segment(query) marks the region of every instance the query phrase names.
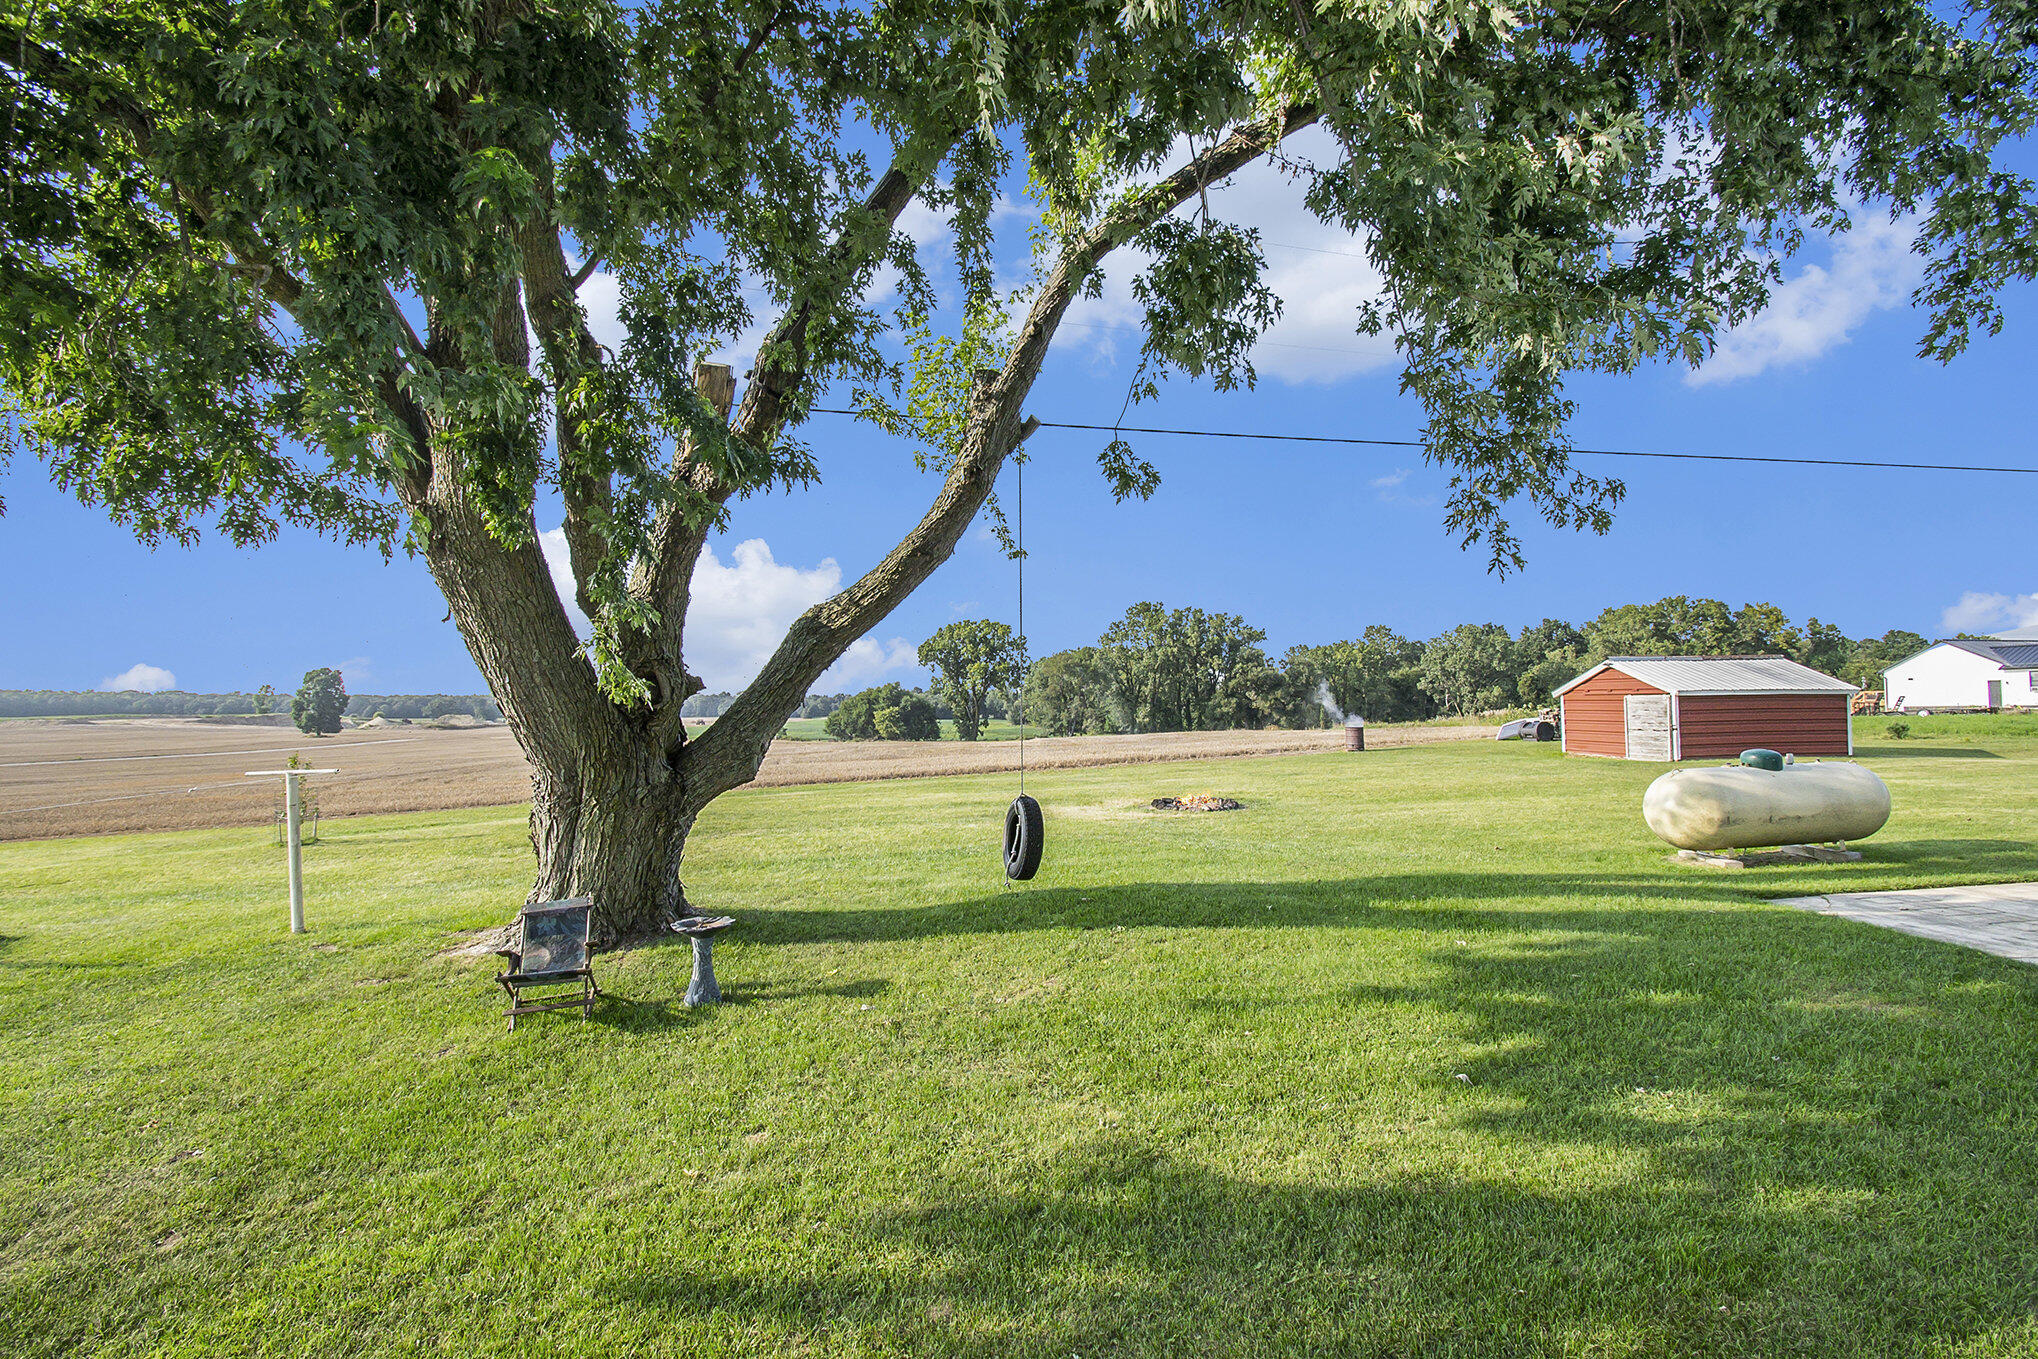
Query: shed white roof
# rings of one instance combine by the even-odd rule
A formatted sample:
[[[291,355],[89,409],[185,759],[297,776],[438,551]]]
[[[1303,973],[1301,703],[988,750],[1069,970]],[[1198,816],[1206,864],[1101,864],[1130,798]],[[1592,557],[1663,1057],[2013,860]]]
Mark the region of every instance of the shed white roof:
[[[1556,690],[1559,696],[1607,669],[1615,669],[1651,687],[1673,694],[1780,694],[1813,693],[1853,694],[1858,687],[1782,657],[1737,658],[1656,656],[1652,657],[1613,657]]]

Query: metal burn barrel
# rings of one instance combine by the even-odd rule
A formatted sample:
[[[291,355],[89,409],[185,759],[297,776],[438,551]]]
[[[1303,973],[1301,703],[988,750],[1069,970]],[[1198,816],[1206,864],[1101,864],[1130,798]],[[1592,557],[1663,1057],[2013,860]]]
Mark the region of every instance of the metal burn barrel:
[[[1345,749],[1350,752],[1361,752],[1365,749],[1364,736],[1365,723],[1362,717],[1346,717],[1344,724],[1346,741]]]

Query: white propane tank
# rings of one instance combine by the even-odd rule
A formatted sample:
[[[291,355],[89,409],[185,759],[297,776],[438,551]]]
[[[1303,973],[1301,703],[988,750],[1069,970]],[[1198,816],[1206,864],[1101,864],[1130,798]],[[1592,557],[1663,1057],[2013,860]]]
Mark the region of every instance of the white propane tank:
[[[1862,840],[1884,826],[1892,810],[1889,789],[1877,775],[1858,764],[1843,762],[1791,763],[1776,771],[1742,765],[1673,770],[1652,781],[1643,799],[1643,816],[1652,832],[1679,849],[1702,850],[1744,849],[1789,844],[1814,844]]]

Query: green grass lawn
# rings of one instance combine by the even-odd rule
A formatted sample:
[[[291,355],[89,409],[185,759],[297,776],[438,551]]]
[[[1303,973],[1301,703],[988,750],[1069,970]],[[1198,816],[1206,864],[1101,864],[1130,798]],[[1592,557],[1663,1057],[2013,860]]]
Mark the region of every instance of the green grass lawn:
[[[2008,738],[2038,738],[2038,712],[2002,712],[1992,713],[1915,715],[1903,714],[1860,715],[1853,719],[1856,742],[1889,742],[1893,740],[1937,742],[1981,740],[1986,743]],[[1904,738],[1892,738],[1889,729],[1893,723],[1907,728]]]
[[[539,1017],[504,1035],[490,965],[439,951],[511,913],[529,878],[522,814],[502,809],[330,822],[307,858],[310,936],[286,935],[280,854],[261,829],[0,845],[0,1324],[15,1355],[1547,1355],[2033,1355],[2038,1339],[2038,971],[1977,953],[1767,904],[1764,896],[2038,876],[2038,737],[1962,737],[1865,746],[1898,809],[1863,863],[1734,873],[1671,866],[1637,812],[1653,768],[1504,743],[1040,773],[1028,779],[1049,812],[1048,866],[1030,888],[1003,885],[996,844],[1009,778],[959,778],[739,792],[716,803],[695,832],[689,884],[702,905],[740,917],[716,957],[729,1004],[686,1012],[683,946],[605,958],[596,1019]],[[1242,798],[1245,812],[1161,817],[1143,809],[1154,795],[1209,790]]]

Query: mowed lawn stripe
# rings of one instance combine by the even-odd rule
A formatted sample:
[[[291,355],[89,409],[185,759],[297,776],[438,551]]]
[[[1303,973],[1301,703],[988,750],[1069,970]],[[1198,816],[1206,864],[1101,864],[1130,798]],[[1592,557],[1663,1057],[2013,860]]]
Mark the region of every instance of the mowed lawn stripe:
[[[2038,739],[1963,736],[1863,748],[1893,787],[1898,811],[1863,863],[1725,874],[1675,866],[1639,822],[1639,795],[1657,769],[1497,743],[1029,774],[1048,812],[1048,864],[1034,885],[1004,884],[996,844],[1009,776],[742,791],[712,806],[690,846],[688,889],[740,921],[716,949],[727,1005],[686,1012],[683,946],[604,957],[598,1018],[537,1019],[502,1034],[490,962],[448,951],[514,910],[530,872],[522,814],[502,809],[347,819],[307,852],[309,937],[285,935],[280,852],[257,830],[0,844],[0,1114],[15,1172],[0,1182],[0,1322],[24,1354],[1407,1354],[2023,1354],[2038,1348],[2038,973],[2005,960],[1768,904],[1768,896],[2030,877],[2038,810]],[[1150,798],[1206,790],[1241,799],[1241,813],[1154,814]]]

